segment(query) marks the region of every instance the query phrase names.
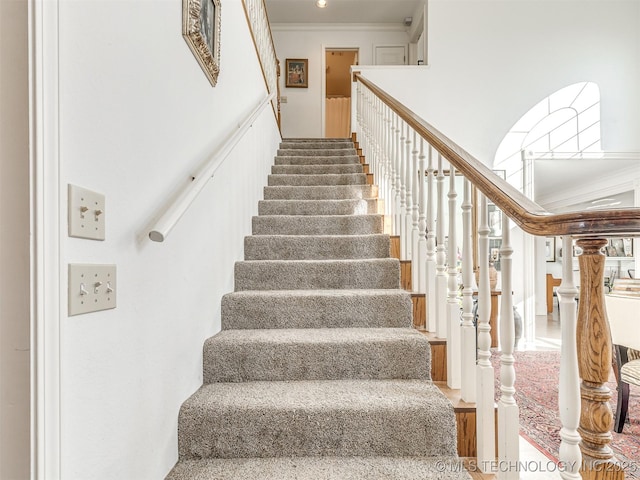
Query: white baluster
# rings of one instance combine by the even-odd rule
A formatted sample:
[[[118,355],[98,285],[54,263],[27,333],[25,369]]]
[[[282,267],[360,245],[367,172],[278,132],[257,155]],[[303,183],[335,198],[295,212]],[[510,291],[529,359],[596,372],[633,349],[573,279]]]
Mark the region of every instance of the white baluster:
[[[447,300],[446,252],[444,243],[445,239],[445,228],[444,207],[445,203],[444,180],[443,162],[441,154],[438,154],[437,193],[437,222],[436,271],[436,333],[439,338],[447,338],[447,310],[446,306]]]
[[[391,137],[390,128],[393,113],[388,106],[385,109],[385,127],[384,131],[385,147],[385,181],[384,190],[385,222],[385,226],[389,223],[390,227],[388,231],[393,232],[393,218],[391,215],[389,198],[392,198],[392,183],[393,179],[391,149]]]
[[[411,217],[412,225],[410,238],[411,244],[411,254],[412,292],[419,292],[419,257],[418,252],[419,228],[419,208],[418,204],[419,192],[419,176],[421,172],[418,165],[418,154],[417,133],[413,130],[413,146],[412,150],[411,171],[412,172],[411,179],[412,186],[411,191],[412,202],[411,207]]]
[[[394,202],[394,209],[396,213],[396,217],[394,223],[396,227],[395,234],[399,236],[401,234],[402,224],[401,220],[402,218],[402,210],[401,206],[402,190],[401,174],[402,170],[402,161],[400,145],[402,140],[400,139],[401,123],[400,119],[396,114],[394,132],[395,132],[394,143],[395,183],[396,188]],[[403,255],[400,253],[401,259]],[[401,247],[401,242],[400,243],[400,249]]]
[[[405,191],[406,198],[405,203],[405,228],[403,232],[405,247],[405,260],[411,260],[412,256],[412,207],[413,195],[412,197],[413,164],[411,154],[411,138],[409,124],[406,125],[405,150],[405,173],[404,182],[406,186]]]
[[[515,339],[515,332],[513,314],[512,285],[512,255],[513,251],[510,242],[510,221],[507,216],[501,214],[503,227],[502,246],[500,250],[500,256],[502,287],[500,332],[501,358],[501,368],[500,372],[501,392],[500,400],[498,404],[498,458],[502,465],[515,465],[519,460],[519,409],[515,399],[515,360],[513,355]],[[498,471],[498,478],[502,480],[519,479],[519,472],[515,469],[506,469]]]
[[[473,321],[473,288],[474,284],[473,276],[472,220],[471,185],[468,179],[464,179],[464,199],[462,204],[463,230],[462,272],[463,278],[463,296],[462,303],[463,309],[461,331],[461,397],[464,402],[475,403],[476,399],[476,331]]]
[[[558,289],[559,306],[561,322],[561,351],[559,381],[559,409],[562,426],[560,433],[561,442],[559,452],[559,461],[564,467],[560,472],[561,477],[566,480],[577,480],[582,479],[579,471],[582,460],[581,452],[579,445],[581,438],[578,431],[581,403],[576,340],[577,311],[575,299],[578,293],[573,276],[572,240],[571,236],[564,236],[563,241],[563,269],[562,282]]]
[[[478,350],[476,412],[477,456],[478,464],[484,473],[490,473],[491,465],[495,460],[495,428],[494,393],[495,385],[494,370],[490,360],[491,354],[490,350],[491,340],[490,330],[491,298],[489,271],[489,242],[488,235],[490,231],[488,223],[487,198],[480,193],[480,215],[478,232],[479,236],[478,255],[479,274],[478,297]]]
[[[395,201],[396,195],[396,160],[394,148],[395,136],[395,124],[396,114],[390,110],[390,119],[388,137],[389,135],[389,162],[390,166],[389,179],[389,192],[388,197],[385,198],[385,210],[390,217],[391,225],[391,234],[396,236],[398,228],[397,226],[396,205]]]
[[[427,247],[426,228],[427,230],[426,209],[427,196],[426,185],[426,167],[424,147],[424,139],[420,138],[419,168],[418,180],[419,200],[418,231],[419,238],[418,243],[418,280],[417,291],[426,294],[427,290],[427,273],[426,268],[427,252],[426,254]],[[426,325],[426,310],[425,313],[425,319],[420,323]]]
[[[406,191],[407,187],[406,182],[406,165],[407,167],[405,142],[406,136],[404,125],[404,121],[400,120],[400,139],[398,147],[399,151],[400,167],[400,203],[399,207],[400,211],[400,255],[402,260],[407,260],[406,235]]]
[[[459,389],[461,385],[461,343],[460,310],[458,302],[458,284],[456,222],[456,199],[457,195],[455,187],[455,169],[452,164],[450,167],[449,211],[448,260],[448,285],[447,308],[447,384],[449,388],[455,389]]]
[[[427,240],[426,261],[426,283],[427,324],[426,327],[429,332],[436,332],[436,251],[436,238],[434,212],[435,192],[433,157],[434,149],[429,145],[428,159],[427,192],[428,197],[426,203],[427,229],[426,236]]]

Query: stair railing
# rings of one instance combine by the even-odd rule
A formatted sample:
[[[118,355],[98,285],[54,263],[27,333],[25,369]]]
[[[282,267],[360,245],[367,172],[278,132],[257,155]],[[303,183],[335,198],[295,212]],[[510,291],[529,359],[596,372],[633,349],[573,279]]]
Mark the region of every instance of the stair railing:
[[[148,235],[151,240],[157,242],[163,242],[180,219],[188,209],[238,143],[244,136],[266,106],[271,102],[276,94],[272,93],[266,96],[237,128],[231,132],[223,144],[215,151],[209,157],[199,170],[191,176],[191,180],[172,202],[165,206],[163,210],[150,228]]]
[[[450,387],[459,388],[463,401],[476,401],[478,467],[488,473],[496,470],[500,479],[519,478],[519,408],[516,402],[514,353],[515,335],[513,318],[511,222],[528,234],[539,236],[563,236],[564,252],[570,252],[574,236],[583,250],[580,260],[580,303],[576,313],[575,300],[577,292],[571,274],[571,255],[565,255],[563,282],[559,290],[562,318],[562,340],[559,406],[562,425],[559,462],[562,479],[579,479],[582,473],[604,479],[623,478],[623,473],[609,446],[613,419],[608,402],[612,394],[605,385],[611,365],[611,342],[603,298],[604,256],[601,251],[607,236],[640,236],[640,209],[594,210],[555,214],[546,211],[413,112],[356,71],[356,134],[379,182],[390,186],[391,201],[385,202],[386,214],[392,216],[393,230],[401,235],[402,258],[427,264],[417,268],[427,295],[427,318],[421,323],[447,341],[447,376]],[[488,200],[502,211],[502,243],[499,254],[502,286],[500,333],[500,398],[498,404],[498,451],[493,450],[496,440],[494,428],[494,373],[490,358],[490,328],[491,296],[489,282],[489,249]],[[470,192],[467,182],[474,186],[480,199],[475,205],[479,213],[477,259],[472,258],[474,247],[471,243]],[[428,205],[418,205],[417,212],[426,211],[426,220],[418,223],[418,238],[426,238],[426,255],[423,260],[413,243],[413,202],[424,202]],[[470,328],[470,296],[476,284],[468,266],[476,264],[479,268],[477,334]],[[457,172],[465,178],[464,201],[458,211],[455,176]],[[459,211],[462,215],[462,259],[458,260],[456,222]],[[419,184],[426,182],[427,195],[410,196],[417,176]],[[449,174],[448,217],[445,213],[445,172]],[[426,171],[420,159],[423,155],[430,160]],[[384,152],[385,166],[380,160],[379,151]],[[462,288],[462,311],[458,302]],[[445,239],[445,225],[448,221],[448,235]],[[460,262],[463,279],[458,277]]]
[[[248,23],[261,67],[267,90],[269,94],[274,94],[272,101],[273,110],[279,127],[281,123],[280,106],[280,92],[279,79],[281,72],[274,44],[266,7],[264,0],[242,0],[243,5]]]

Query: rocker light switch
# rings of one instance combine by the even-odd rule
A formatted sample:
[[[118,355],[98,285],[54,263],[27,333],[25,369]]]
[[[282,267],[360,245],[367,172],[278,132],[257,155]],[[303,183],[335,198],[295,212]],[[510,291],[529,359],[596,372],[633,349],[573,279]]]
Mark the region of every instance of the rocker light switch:
[[[69,184],[68,189],[68,216],[69,236],[74,237],[97,240],[105,240],[105,195],[83,188]]]
[[[112,309],[116,307],[116,265],[86,264],[69,264],[68,280],[68,315],[72,316],[101,310]]]

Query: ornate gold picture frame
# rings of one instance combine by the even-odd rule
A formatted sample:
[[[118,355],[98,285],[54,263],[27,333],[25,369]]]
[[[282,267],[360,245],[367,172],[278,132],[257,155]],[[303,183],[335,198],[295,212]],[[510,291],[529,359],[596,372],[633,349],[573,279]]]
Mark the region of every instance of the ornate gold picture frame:
[[[221,19],[221,0],[183,0],[183,28],[182,32],[185,40],[208,78],[212,86],[216,85],[220,67],[220,41]]]

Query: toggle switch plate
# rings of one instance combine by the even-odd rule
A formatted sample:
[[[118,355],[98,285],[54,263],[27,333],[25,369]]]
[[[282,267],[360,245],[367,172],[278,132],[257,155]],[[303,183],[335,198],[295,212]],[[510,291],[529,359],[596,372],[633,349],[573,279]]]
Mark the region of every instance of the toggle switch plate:
[[[69,184],[68,187],[68,216],[69,236],[74,237],[97,240],[105,240],[105,195],[84,188]]]
[[[117,291],[116,276],[116,265],[90,264],[69,264],[68,279],[68,315],[71,316],[103,310],[116,308],[116,295]]]

